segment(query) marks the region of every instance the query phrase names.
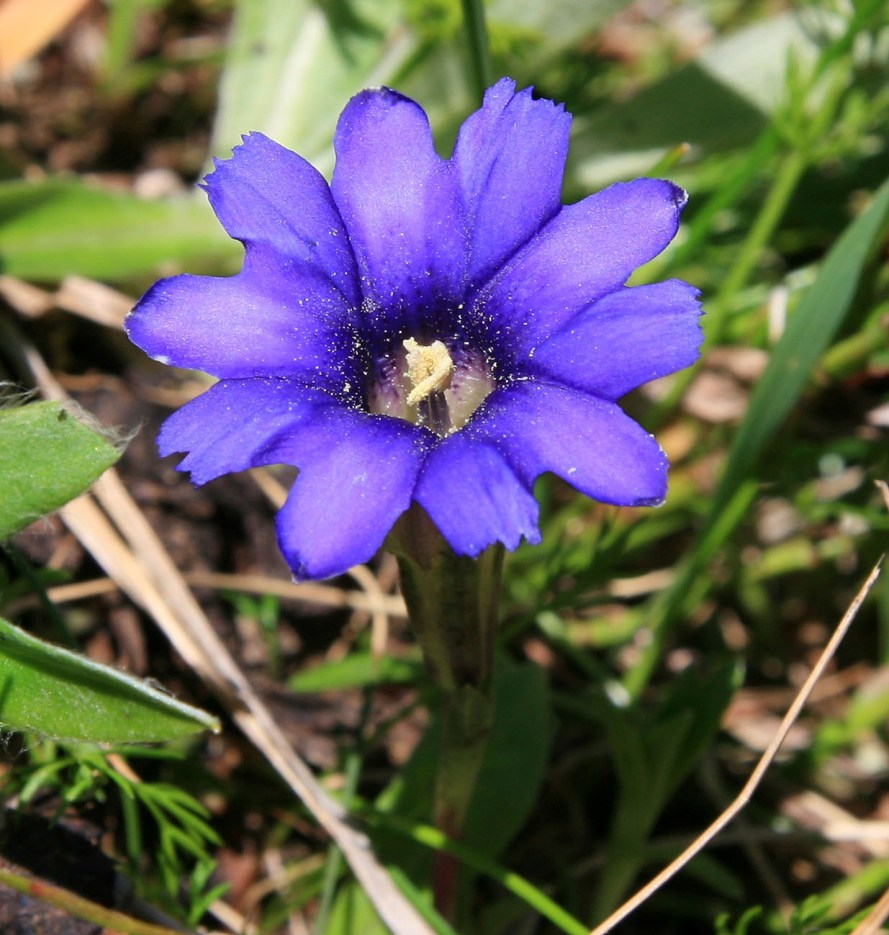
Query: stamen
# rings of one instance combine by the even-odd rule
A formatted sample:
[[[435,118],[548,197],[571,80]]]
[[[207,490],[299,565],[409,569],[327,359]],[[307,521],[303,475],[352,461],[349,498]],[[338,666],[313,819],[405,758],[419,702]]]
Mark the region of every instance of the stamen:
[[[406,351],[407,376],[413,387],[407,397],[407,404],[414,407],[434,393],[442,393],[450,387],[454,368],[454,363],[447,348],[443,342],[436,340],[429,345],[420,345],[413,337],[403,340],[403,345]]]
[[[413,338],[408,338],[377,361],[367,389],[367,406],[370,413],[402,419],[428,429],[443,438],[462,428],[495,387],[492,373],[483,356],[465,343],[455,346],[453,351],[439,339],[423,345]]]

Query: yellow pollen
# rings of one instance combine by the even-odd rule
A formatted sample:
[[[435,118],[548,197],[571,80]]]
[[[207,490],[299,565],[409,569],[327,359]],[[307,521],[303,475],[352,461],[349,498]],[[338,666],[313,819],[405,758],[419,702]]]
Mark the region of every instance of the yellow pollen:
[[[406,351],[407,376],[413,388],[408,395],[406,401],[408,405],[415,406],[433,393],[442,392],[450,387],[454,366],[453,361],[444,343],[438,340],[433,341],[430,345],[420,345],[413,337],[403,340],[403,345]]]

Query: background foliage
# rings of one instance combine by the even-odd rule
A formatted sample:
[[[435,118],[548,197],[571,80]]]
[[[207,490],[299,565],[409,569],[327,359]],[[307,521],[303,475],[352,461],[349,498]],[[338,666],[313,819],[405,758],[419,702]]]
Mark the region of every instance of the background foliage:
[[[889,19],[883,1],[830,2],[492,0],[486,5],[495,71],[564,103],[576,118],[565,200],[637,174],[668,174],[691,193],[679,239],[639,279],[684,278],[703,289],[707,346],[697,368],[639,391],[626,405],[660,440],[673,462],[670,498],[660,510],[613,510],[581,499],[551,477],[540,480],[544,544],[519,550],[507,561],[494,740],[460,858],[466,868],[459,933],[587,931],[706,825],[735,795],[833,626],[885,545],[889,514],[874,481],[889,477],[888,81]],[[119,327],[130,300],[162,273],[237,270],[240,250],[221,233],[194,181],[249,130],[262,130],[330,172],[334,123],[348,96],[368,85],[391,84],[424,103],[446,154],[462,119],[475,105],[458,0],[112,0],[90,3],[35,56],[8,70],[0,89],[0,378],[24,387],[58,388],[133,438],[117,469],[177,566],[189,576],[211,621],[296,745],[336,795],[367,823],[378,851],[404,892],[424,903],[434,834],[427,826],[435,702],[399,612],[390,560],[328,586],[292,587],[274,547],[270,518],[283,473],[222,480],[197,493],[156,457],[151,436],[162,416],[204,386],[198,374],[169,375],[126,344]],[[308,814],[228,724],[222,737],[110,752],[22,733],[8,738],[2,776],[8,810],[67,826],[86,823],[143,896],[188,924],[260,932],[375,933],[383,930],[361,888]],[[625,932],[845,932],[889,885],[889,691],[889,584],[884,576],[746,816],[623,926]],[[66,512],[19,531],[0,564],[0,613],[32,632],[166,682],[182,699],[213,707],[203,680],[158,636],[152,604],[133,605],[131,583],[95,557],[103,553]],[[89,481],[73,479],[73,448],[54,460],[73,488],[35,513],[61,505]],[[0,37],[0,66],[9,59],[10,32]],[[4,444],[0,472],[14,470]]]

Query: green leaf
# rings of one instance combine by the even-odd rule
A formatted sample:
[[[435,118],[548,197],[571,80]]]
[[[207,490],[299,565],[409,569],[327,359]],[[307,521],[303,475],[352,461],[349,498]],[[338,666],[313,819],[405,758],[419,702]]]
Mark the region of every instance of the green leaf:
[[[325,927],[325,935],[350,935],[357,932],[363,935],[388,935],[388,930],[375,910],[368,896],[356,880],[347,880],[339,888]]]
[[[756,23],[708,45],[700,57],[640,91],[632,99],[603,106],[589,117],[577,116],[577,129],[572,142],[571,160],[577,182],[585,190],[650,171],[650,167],[678,144],[688,142],[696,153],[719,151],[747,145],[768,123],[769,115],[781,102],[789,51],[792,47],[801,61],[812,61],[817,53],[817,43],[795,14],[782,14]]]
[[[644,729],[645,745],[649,762],[649,775],[658,775],[664,802],[691,770],[719,730],[722,718],[732,698],[743,682],[743,668],[732,660],[718,665],[708,674],[691,667],[672,680],[661,700],[652,723]],[[685,730],[671,739],[664,730],[664,725],[673,724],[686,720]]]
[[[552,733],[552,704],[546,671],[535,665],[514,663],[505,656],[497,659],[495,674],[495,720],[490,741],[467,818],[463,839],[467,845],[488,855],[499,855],[518,832],[529,816],[536,802],[544,777],[549,756]]]
[[[690,143],[694,154],[721,151],[749,143],[767,124],[766,116],[755,105],[722,82],[699,63],[689,63],[619,106],[606,106],[588,118],[579,118],[570,156],[576,182],[585,190],[600,187],[613,181],[645,173],[670,150],[682,143]],[[687,101],[695,101],[693,108],[687,105]]]
[[[550,692],[545,672],[533,665],[513,663],[507,656],[497,656],[494,678],[495,721],[464,835],[466,845],[488,858],[499,854],[519,830],[536,802],[549,754],[552,731]],[[379,811],[426,822],[432,810],[432,791],[439,748],[441,723],[437,720],[432,722],[408,763],[376,801]],[[378,830],[374,834],[374,847],[384,862],[394,864],[417,885],[424,885],[430,876],[433,852],[390,831]],[[359,888],[343,887],[335,900],[329,925],[329,932],[360,932],[376,935],[384,930],[368,900]]]
[[[532,664],[517,664],[505,656],[497,656],[494,673],[494,723],[464,832],[464,843],[486,855],[497,856],[523,825],[535,804],[548,760],[552,731],[550,691],[545,672]],[[439,749],[441,722],[437,720],[430,725],[407,765],[377,801],[378,808],[426,821],[432,810],[431,795]]]
[[[289,684],[293,691],[303,693],[334,691],[416,681],[421,678],[425,670],[419,657],[412,659],[384,656],[377,659],[369,653],[352,653],[342,659],[320,665],[307,671],[301,672],[291,678]]]
[[[50,179],[34,182],[15,181],[0,184],[0,272],[33,280],[54,281],[73,274],[113,281],[141,275],[155,275],[168,264],[188,265],[200,260],[217,262],[238,256],[240,247],[225,236],[203,196],[150,201],[130,195],[99,189],[77,181]]]
[[[624,685],[636,697],[653,670],[670,629],[702,594],[707,582],[703,574],[709,562],[750,510],[758,486],[754,469],[765,448],[778,431],[804,391],[816,365],[852,309],[863,276],[884,233],[889,215],[889,180],[875,194],[869,208],[848,226],[824,260],[815,282],[807,289],[792,315],[782,336],[772,351],[768,365],[752,391],[747,412],[732,441],[723,475],[711,500],[705,522],[695,538],[695,546],[678,565],[673,583],[650,602],[647,618],[656,638],[647,647],[643,661],[627,672]]]
[[[0,539],[5,538],[41,516],[60,507],[80,494],[120,457],[121,450],[79,418],[72,409],[57,402],[36,402],[20,407],[0,411]]]
[[[240,0],[236,9],[220,91],[220,102],[210,150],[219,157],[238,143],[245,132],[257,130],[292,148],[325,172],[332,166],[332,139],[338,116],[348,99],[366,86],[390,83],[416,48],[416,39],[403,25],[401,4],[395,0],[319,3],[308,0]]]
[[[133,677],[37,639],[0,618],[0,722],[6,729],[34,731],[51,738],[75,742],[114,743],[163,741],[204,730],[219,731],[219,722],[207,713],[180,702],[164,692]]]
[[[594,3],[580,4],[573,0],[550,0],[545,4],[535,0],[490,0],[486,5],[490,31],[495,35],[500,24],[512,31],[519,31],[534,36],[535,43],[522,51],[523,66],[530,75],[560,52],[580,44],[617,13],[630,5],[629,0],[598,0]]]
[[[383,923],[362,886],[354,879],[348,879],[339,886],[336,899],[324,930],[324,935],[390,935],[391,930]],[[454,929],[431,908],[428,892],[416,884],[396,866],[387,866],[388,871],[399,888],[437,935],[459,935]]]

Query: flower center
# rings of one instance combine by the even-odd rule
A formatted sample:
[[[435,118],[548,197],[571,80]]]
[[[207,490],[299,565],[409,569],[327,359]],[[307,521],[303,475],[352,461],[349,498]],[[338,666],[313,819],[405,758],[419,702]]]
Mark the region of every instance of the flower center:
[[[425,427],[443,437],[463,427],[478,407],[494,388],[494,382],[490,369],[482,355],[468,347],[457,345],[451,348],[440,339],[424,345],[412,337],[403,340],[400,348],[396,348],[392,354],[377,362],[376,372],[368,392],[368,407],[371,412],[400,418]]]

